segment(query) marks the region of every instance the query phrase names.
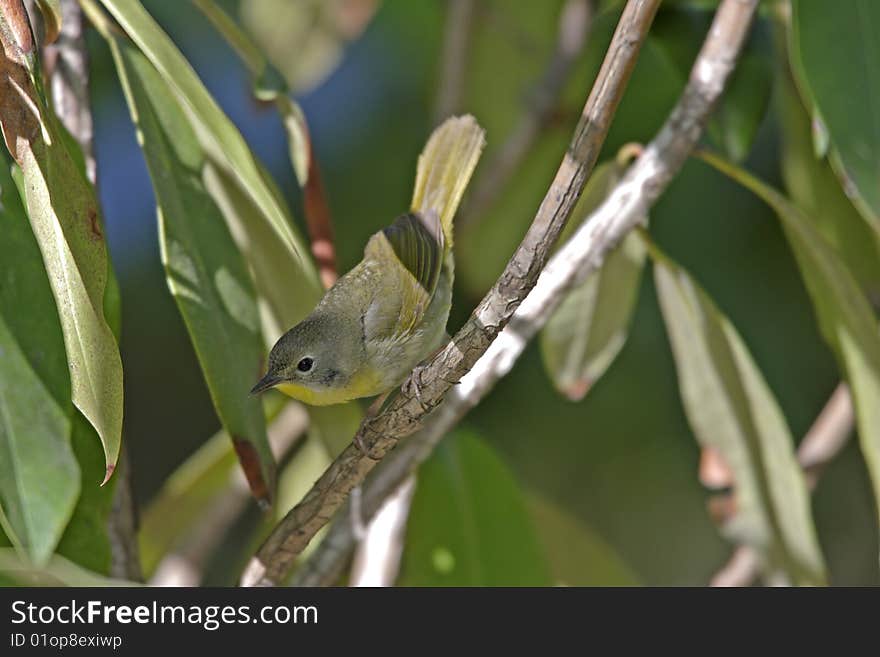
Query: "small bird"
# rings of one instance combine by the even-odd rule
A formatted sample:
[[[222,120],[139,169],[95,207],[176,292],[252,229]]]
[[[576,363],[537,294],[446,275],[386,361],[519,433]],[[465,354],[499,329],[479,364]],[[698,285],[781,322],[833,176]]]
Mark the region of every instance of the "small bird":
[[[410,212],[399,216],[390,226],[374,234],[367,243],[363,259],[328,290],[312,312],[280,338],[269,353],[267,374],[250,390],[253,395],[273,387],[294,398],[311,405],[328,405],[381,394],[399,386],[415,366],[443,344],[451,302],[453,275],[453,217],[485,144],[484,133],[472,115],[447,119],[433,133],[420,156]]]

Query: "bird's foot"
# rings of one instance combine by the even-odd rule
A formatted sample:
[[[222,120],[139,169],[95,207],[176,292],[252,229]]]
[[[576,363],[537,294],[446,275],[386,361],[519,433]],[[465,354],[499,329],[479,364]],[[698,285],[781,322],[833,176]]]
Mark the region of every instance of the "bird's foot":
[[[390,391],[378,396],[370,405],[367,409],[364,417],[362,421],[361,428],[367,423],[377,416],[381,410],[383,405],[390,395]],[[374,458],[370,450],[364,442],[363,432],[360,429],[356,434],[353,440],[353,444],[365,457]]]
[[[421,378],[422,373],[425,369],[425,365],[417,365],[413,370],[408,382],[408,387],[407,392],[416,398],[423,412],[427,412],[432,408],[424,402],[422,396],[421,388],[423,384]]]
[[[360,451],[362,455],[368,458],[371,458],[370,450],[366,445],[363,439],[363,436],[358,432],[353,439],[353,443],[358,450]]]

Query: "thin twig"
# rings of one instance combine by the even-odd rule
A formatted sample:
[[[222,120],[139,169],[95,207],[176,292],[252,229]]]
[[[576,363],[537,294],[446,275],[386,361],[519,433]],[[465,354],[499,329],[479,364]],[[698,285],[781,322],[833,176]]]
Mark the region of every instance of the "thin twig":
[[[574,65],[586,42],[593,16],[592,3],[588,0],[567,0],[560,14],[556,48],[524,111],[513,130],[479,178],[469,201],[457,220],[457,228],[461,229],[484,215],[532,149],[537,139],[545,128],[553,119],[564,88],[570,77]]]
[[[811,490],[815,488],[822,473],[827,464],[836,457],[847,443],[853,431],[855,420],[851,396],[846,383],[839,383],[799,445],[797,452],[797,460],[805,472],[807,483]],[[711,579],[710,585],[716,587],[748,586],[761,574],[762,563],[756,552],[750,546],[739,546],[734,551],[730,559]],[[730,505],[716,503],[716,508],[734,508]],[[729,494],[722,499],[730,500]]]
[[[303,207],[311,244],[311,250],[316,263],[321,281],[325,288],[331,287],[338,277],[332,217],[324,186],[319,163],[315,155],[311,135],[306,127],[306,137],[308,141],[308,177],[303,189]]]
[[[475,0],[448,0],[446,23],[444,30],[444,40],[441,58],[441,69],[435,106],[435,124],[460,110],[463,91],[468,49],[471,34]]]
[[[613,191],[551,260],[533,289],[507,326],[470,371],[450,393],[422,430],[391,453],[364,485],[363,508],[365,516],[375,509],[376,500],[380,500],[428,456],[433,448],[454,425],[492,389],[497,381],[508,373],[530,340],[544,324],[567,291],[599,267],[605,254],[629,231],[633,229],[670,182],[696,143],[733,67],[758,1],[724,0],[719,8],[707,38],[695,63],[687,86],[667,122]],[[303,585],[323,585],[343,568],[353,545],[351,531],[340,517],[334,524],[324,541],[297,574],[294,582]]]
[[[625,8],[568,150],[530,228],[499,279],[451,342],[410,376],[384,412],[363,422],[353,444],[337,457],[304,498],[278,525],[246,568],[242,581],[245,585],[271,585],[283,579],[295,558],[345,501],[348,494],[400,440],[418,430],[425,415],[442,401],[447,392],[469,371],[506,325],[535,283],[591,172],[660,0],[629,0]]]

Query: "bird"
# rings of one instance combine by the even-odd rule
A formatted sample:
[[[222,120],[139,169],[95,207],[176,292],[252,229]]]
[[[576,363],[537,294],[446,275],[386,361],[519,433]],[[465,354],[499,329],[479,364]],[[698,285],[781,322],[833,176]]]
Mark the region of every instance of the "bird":
[[[388,226],[372,235],[365,246],[363,259],[329,288],[310,314],[280,337],[269,353],[266,373],[251,390],[252,395],[274,388],[306,404],[321,406],[381,395],[399,386],[419,363],[443,345],[451,303],[454,272],[453,243],[453,218],[485,145],[485,133],[471,114],[447,119],[434,130],[418,160],[410,211],[399,216]]]

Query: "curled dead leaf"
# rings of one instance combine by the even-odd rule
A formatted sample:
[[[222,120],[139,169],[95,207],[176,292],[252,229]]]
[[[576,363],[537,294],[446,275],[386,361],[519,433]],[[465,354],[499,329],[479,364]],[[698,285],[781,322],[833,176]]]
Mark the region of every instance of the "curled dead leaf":
[[[7,149],[16,161],[20,164],[22,160],[21,146],[32,142],[40,134],[40,115],[28,68],[27,54],[33,51],[33,40],[28,19],[21,0],[0,0],[0,44],[2,48],[0,55],[0,126]]]

